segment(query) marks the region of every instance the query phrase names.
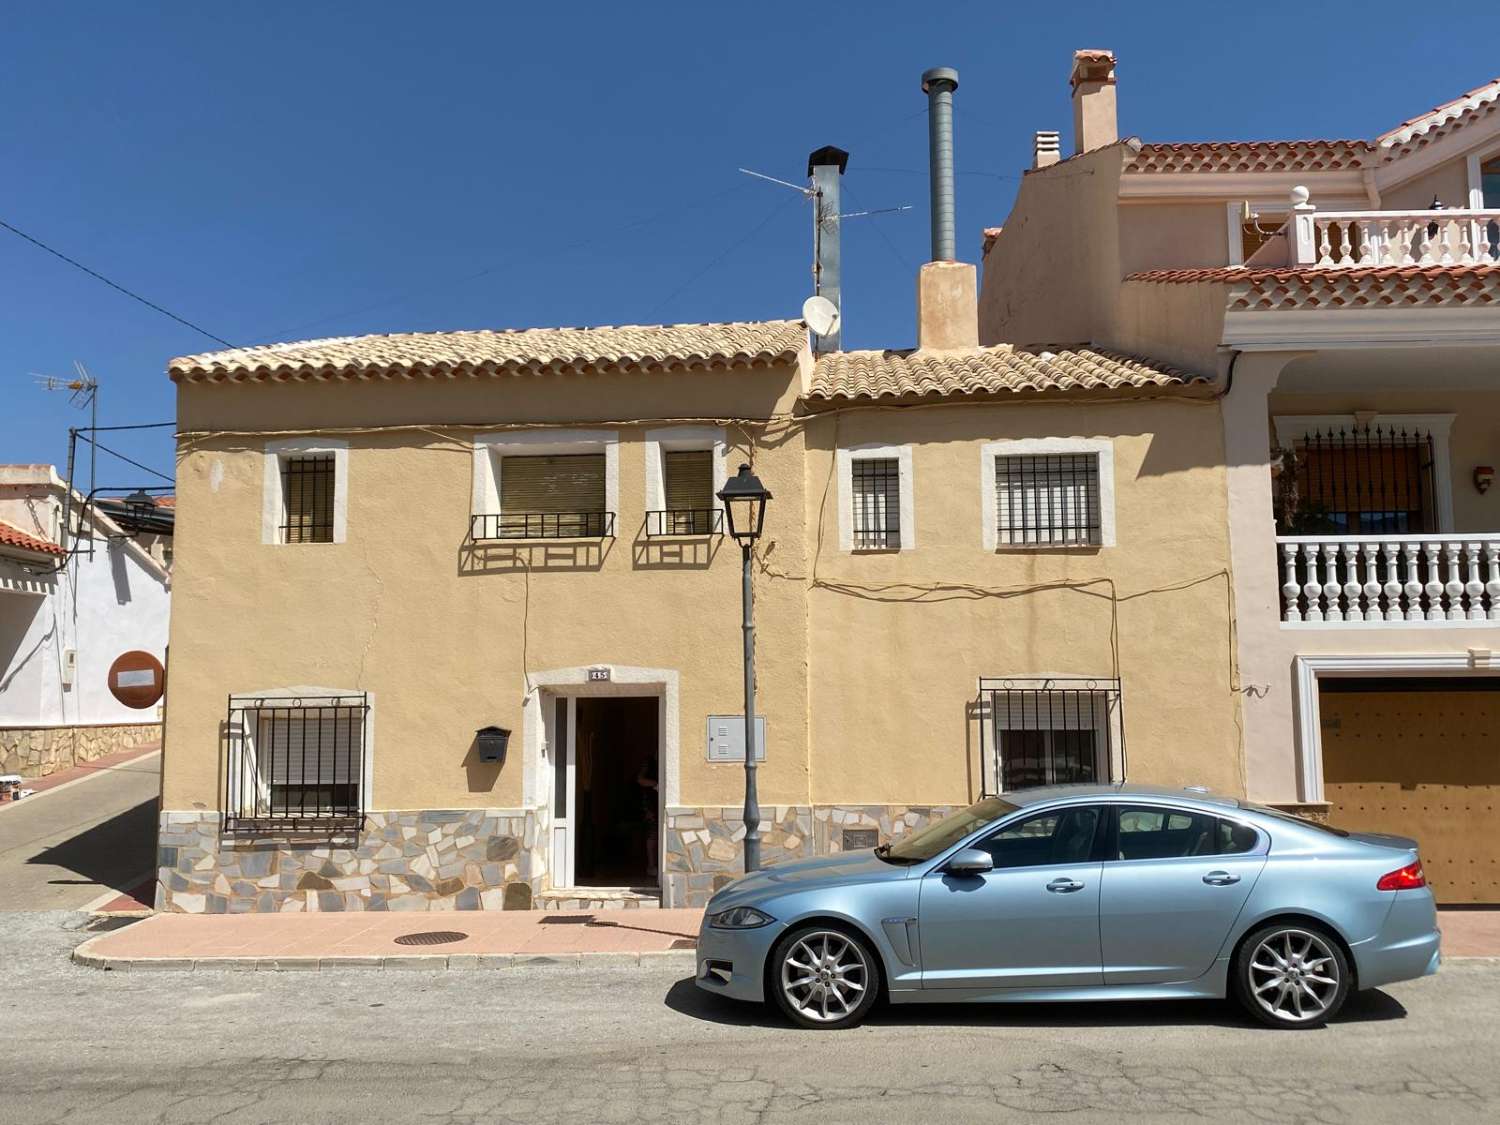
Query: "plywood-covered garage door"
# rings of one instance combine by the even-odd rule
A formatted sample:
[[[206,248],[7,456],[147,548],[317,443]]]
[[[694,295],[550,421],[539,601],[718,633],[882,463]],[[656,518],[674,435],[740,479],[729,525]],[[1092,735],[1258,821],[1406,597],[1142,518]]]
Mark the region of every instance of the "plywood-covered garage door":
[[[1349,830],[1388,832],[1417,838],[1427,874],[1440,903],[1500,903],[1500,689],[1500,684],[1488,678],[1474,681],[1442,680],[1325,681],[1320,697],[1325,786],[1332,824]]]

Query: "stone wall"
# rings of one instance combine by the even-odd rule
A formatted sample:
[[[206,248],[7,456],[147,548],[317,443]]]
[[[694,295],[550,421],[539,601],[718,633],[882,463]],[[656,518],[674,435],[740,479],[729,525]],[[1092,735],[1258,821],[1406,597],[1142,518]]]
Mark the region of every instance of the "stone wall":
[[[875,834],[851,845],[856,850],[892,841],[956,810],[956,806],[775,806],[762,809],[761,852],[762,864],[844,851],[844,830]],[[703,906],[715,892],[744,871],[743,842],[745,833],[742,808],[704,807],[680,807],[667,809],[664,855],[663,906]]]
[[[545,839],[535,813],[518,810],[475,809],[368,813],[363,831],[340,838],[242,838],[221,835],[218,812],[168,811],[161,813],[158,855],[157,909],[170,912],[211,913],[370,910],[428,911],[530,909],[543,877],[540,842]]]
[[[0,728],[0,774],[18,774],[27,778],[38,778],[116,753],[162,742],[161,723],[68,726],[36,728]]]

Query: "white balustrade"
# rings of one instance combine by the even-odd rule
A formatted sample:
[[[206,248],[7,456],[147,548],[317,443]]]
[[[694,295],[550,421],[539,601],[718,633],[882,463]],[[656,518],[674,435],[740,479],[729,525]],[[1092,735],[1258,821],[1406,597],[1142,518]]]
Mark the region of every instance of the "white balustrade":
[[[1401,621],[1430,623],[1493,622],[1500,628],[1500,533],[1480,535],[1284,536],[1277,539],[1280,558],[1282,617],[1284,622],[1338,622],[1376,625]]]
[[[1288,226],[1289,264],[1322,268],[1495,264],[1500,263],[1500,210],[1318,211],[1309,203],[1294,204]]]

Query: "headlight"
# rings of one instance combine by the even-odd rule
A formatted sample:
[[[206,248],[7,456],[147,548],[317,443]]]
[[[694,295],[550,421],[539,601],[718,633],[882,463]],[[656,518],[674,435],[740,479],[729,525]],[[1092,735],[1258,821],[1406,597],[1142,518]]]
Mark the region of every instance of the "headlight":
[[[756,908],[743,906],[728,909],[710,916],[708,920],[710,927],[728,929],[744,929],[761,927],[775,920]]]

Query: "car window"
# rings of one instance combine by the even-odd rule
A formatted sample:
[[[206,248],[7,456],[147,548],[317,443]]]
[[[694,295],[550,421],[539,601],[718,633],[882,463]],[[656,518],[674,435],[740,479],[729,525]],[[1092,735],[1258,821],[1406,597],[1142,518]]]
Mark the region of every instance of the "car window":
[[[1217,817],[1184,810],[1129,806],[1120,808],[1118,813],[1117,858],[1123,860],[1162,859],[1217,854],[1219,845]]]
[[[1040,813],[1009,824],[976,845],[991,854],[995,868],[1010,868],[1087,861],[1091,854],[1100,812],[1098,807],[1074,807]]]
[[[1221,819],[1218,823],[1218,854],[1241,854],[1253,851],[1259,842],[1259,833],[1249,826]]]

